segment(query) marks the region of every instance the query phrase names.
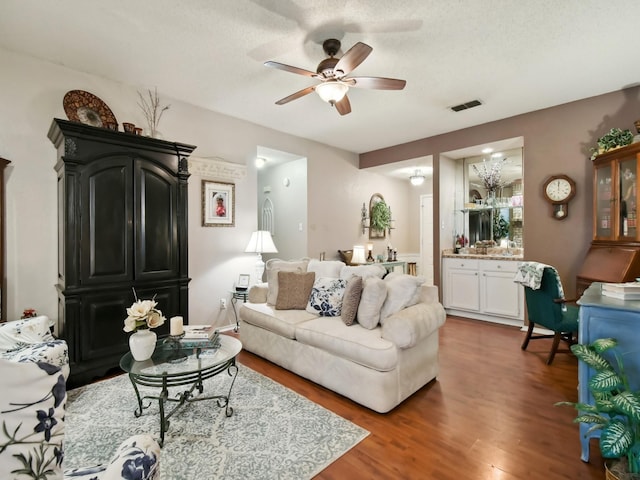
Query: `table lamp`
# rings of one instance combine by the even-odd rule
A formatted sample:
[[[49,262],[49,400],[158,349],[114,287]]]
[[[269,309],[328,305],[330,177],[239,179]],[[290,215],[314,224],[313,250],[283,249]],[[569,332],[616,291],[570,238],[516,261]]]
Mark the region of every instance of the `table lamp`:
[[[372,253],[373,248],[373,244],[372,243],[368,243],[367,246],[368,255],[366,260],[368,264],[369,263],[374,262],[374,259]]]
[[[355,245],[357,246],[353,246],[353,253],[351,261],[352,264],[363,264],[367,263],[365,257],[365,247],[361,245]]]
[[[262,253],[277,253],[278,251],[275,246],[269,231],[262,230],[260,231],[254,231],[251,236],[250,240],[245,250],[246,253],[257,253],[258,259],[256,263],[256,283],[261,283],[265,267],[265,263],[262,259]]]

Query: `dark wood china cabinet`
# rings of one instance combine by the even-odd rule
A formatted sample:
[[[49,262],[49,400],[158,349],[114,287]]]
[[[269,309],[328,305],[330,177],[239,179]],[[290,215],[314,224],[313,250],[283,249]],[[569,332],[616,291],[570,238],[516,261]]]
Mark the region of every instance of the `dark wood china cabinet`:
[[[638,207],[640,203],[640,192],[638,188],[638,175],[640,171],[640,143],[635,143],[597,156],[593,162],[593,236],[592,245],[576,278],[577,294],[581,295],[593,281],[609,282],[622,282],[631,281],[640,276],[640,225],[638,221]]]
[[[134,291],[140,299],[155,299],[166,318],[178,314],[188,320],[187,215],[187,160],[194,146],[109,130],[54,118],[48,136],[57,149],[58,201],[58,309],[59,335],[68,342],[71,368],[70,382],[75,385],[85,383],[118,367],[120,356],[128,349],[128,334],[122,331],[126,310],[134,301]],[[166,323],[156,331],[160,335],[168,332]]]

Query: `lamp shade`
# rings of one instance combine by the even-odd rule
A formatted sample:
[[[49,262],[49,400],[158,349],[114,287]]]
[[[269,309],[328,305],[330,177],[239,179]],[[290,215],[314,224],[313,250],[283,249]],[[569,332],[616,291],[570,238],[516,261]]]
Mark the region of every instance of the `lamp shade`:
[[[246,253],[277,253],[278,251],[272,239],[270,232],[265,230],[261,231],[254,231],[251,236],[250,240],[245,250]]]
[[[365,253],[365,247],[361,245],[355,245],[357,246],[353,246],[353,253],[351,261],[352,264],[364,264],[368,262],[366,262]]]
[[[316,86],[315,90],[323,101],[333,104],[339,101],[344,97],[348,90],[348,86],[342,83],[335,81],[328,81]]]

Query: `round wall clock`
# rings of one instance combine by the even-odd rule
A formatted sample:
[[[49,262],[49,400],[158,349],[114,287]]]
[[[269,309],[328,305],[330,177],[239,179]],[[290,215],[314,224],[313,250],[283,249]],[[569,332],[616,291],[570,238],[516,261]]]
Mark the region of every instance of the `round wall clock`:
[[[546,181],[543,186],[543,194],[546,200],[552,204],[552,217],[558,220],[562,220],[568,217],[568,202],[575,196],[576,190],[576,182],[566,175],[551,175]]]

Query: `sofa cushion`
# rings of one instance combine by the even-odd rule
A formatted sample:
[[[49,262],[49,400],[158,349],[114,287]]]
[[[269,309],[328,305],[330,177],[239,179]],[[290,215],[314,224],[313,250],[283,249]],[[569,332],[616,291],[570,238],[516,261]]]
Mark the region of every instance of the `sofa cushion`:
[[[351,262],[353,254],[353,250],[338,250],[339,255],[342,261],[348,266]]]
[[[50,330],[52,323],[47,316],[39,316],[13,321],[0,324],[0,351],[14,350],[19,344],[40,344],[40,343],[55,340]]]
[[[392,272],[384,279],[387,289],[387,295],[380,313],[380,322],[384,323],[385,319],[391,315],[407,307],[418,303],[420,295],[420,286],[426,281],[424,277],[420,277],[396,272]]]
[[[446,313],[441,304],[437,303],[429,304],[420,303],[415,305],[408,307],[388,317],[382,326],[382,337],[394,343],[398,348],[405,349],[413,347],[423,339],[435,332],[445,323],[446,317]]]
[[[268,291],[267,298],[267,303],[274,305],[276,304],[278,291],[278,271],[290,271],[302,273],[307,271],[307,267],[309,260],[305,258],[300,260],[288,261],[277,259],[271,259],[266,262],[265,267],[267,274]]]
[[[334,355],[354,362],[379,371],[390,371],[396,368],[398,360],[397,349],[392,342],[382,338],[380,328],[370,330],[363,328],[359,325],[346,326],[340,317],[325,318],[321,317],[303,323],[298,326],[296,334],[298,341],[328,352]],[[323,367],[319,364],[318,369]]]
[[[296,326],[311,319],[317,318],[317,315],[312,314],[304,310],[275,310],[273,306],[265,303],[259,304],[244,303],[241,307],[241,319],[245,322],[266,329],[286,338],[291,339],[296,339]]]
[[[298,310],[303,310],[306,308],[315,279],[316,274],[313,272],[306,272],[304,273],[296,272],[278,271],[278,293],[275,308],[279,310],[287,310],[291,309]]]
[[[339,278],[341,269],[345,266],[344,262],[335,260],[333,261],[322,261],[315,259],[311,259],[307,267],[307,272],[315,272],[317,278],[325,277],[328,278]]]
[[[357,313],[357,320],[360,325],[367,329],[373,329],[379,324],[380,318],[380,311],[387,294],[387,290],[385,282],[381,279],[376,277],[363,278],[363,288],[360,302]]]
[[[340,316],[342,307],[342,302],[346,286],[346,281],[341,279],[331,278],[317,278],[313,285],[306,310],[311,313],[317,314],[321,316],[327,316],[331,317]]]
[[[375,264],[370,264],[368,265],[344,266],[341,270],[339,278],[346,279],[350,278],[352,275],[356,275],[360,276],[364,279],[373,276],[373,277],[382,278],[386,275],[386,270],[383,266]]]
[[[352,276],[347,282],[342,304],[341,317],[345,325],[349,326],[354,324],[356,318],[357,312],[361,297],[363,284],[362,277],[358,276]]]

